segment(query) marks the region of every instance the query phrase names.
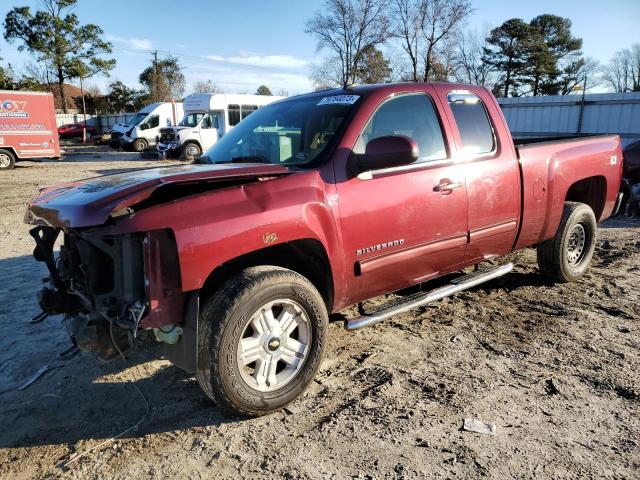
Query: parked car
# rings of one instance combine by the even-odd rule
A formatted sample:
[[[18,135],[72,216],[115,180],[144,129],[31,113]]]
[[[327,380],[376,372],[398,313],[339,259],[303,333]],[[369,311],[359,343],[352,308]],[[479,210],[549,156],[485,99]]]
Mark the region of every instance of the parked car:
[[[60,149],[57,137],[55,133],[56,122],[53,95],[49,93],[39,92],[13,91],[0,90],[0,170],[12,169],[17,161],[43,157],[54,158],[60,156]]]
[[[622,190],[624,194],[623,198],[624,214],[631,216],[640,216],[640,138],[630,143],[624,148],[623,153],[625,160],[623,175]]]
[[[63,139],[76,138],[82,138],[83,132],[84,123],[74,123],[72,124],[68,124],[62,125],[57,128],[58,132],[59,138]],[[94,136],[98,134],[96,126],[86,125],[86,134],[89,136]]]
[[[141,329],[149,329],[164,346],[164,356],[188,372],[194,373],[205,394],[224,407],[246,415],[262,415],[285,406],[304,391],[320,365],[327,338],[328,315],[363,300],[451,274],[449,283],[344,321],[347,330],[355,330],[509,273],[513,266],[498,259],[515,250],[534,245],[540,272],[558,282],[572,282],[583,276],[594,254],[597,222],[611,216],[618,205],[622,165],[621,139],[615,135],[514,145],[498,103],[486,88],[471,85],[410,83],[360,86],[300,95],[258,109],[221,138],[201,159],[202,164],[165,167],[111,175],[44,189],[29,205],[26,217],[37,245],[34,257],[47,263],[51,283],[39,293],[42,316],[59,313],[75,345],[106,360],[121,356]],[[498,261],[467,275],[461,270],[490,260]],[[54,259],[53,244],[62,232],[65,241]]]

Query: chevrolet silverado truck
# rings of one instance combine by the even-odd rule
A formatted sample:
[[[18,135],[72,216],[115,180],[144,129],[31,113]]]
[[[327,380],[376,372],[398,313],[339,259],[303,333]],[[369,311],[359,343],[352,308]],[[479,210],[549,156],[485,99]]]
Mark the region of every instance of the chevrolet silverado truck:
[[[35,258],[46,263],[50,276],[38,296],[42,312],[35,320],[59,313],[74,345],[107,360],[122,356],[142,330],[150,330],[163,345],[163,356],[194,375],[207,396],[223,407],[247,415],[262,415],[285,406],[304,391],[319,367],[327,339],[329,314],[382,294],[402,290],[401,299],[372,312],[360,307],[360,316],[344,320],[347,330],[355,330],[509,273],[513,266],[498,259],[514,250],[535,246],[540,272],[562,283],[581,278],[594,254],[597,222],[611,216],[619,203],[622,162],[620,138],[614,135],[566,140],[531,140],[515,145],[496,100],[486,88],[471,85],[411,83],[357,86],[302,95],[267,105],[246,118],[205,153],[196,164],[146,169],[99,177],[45,189],[29,204],[26,217],[36,244]],[[427,285],[439,276],[437,288]]]

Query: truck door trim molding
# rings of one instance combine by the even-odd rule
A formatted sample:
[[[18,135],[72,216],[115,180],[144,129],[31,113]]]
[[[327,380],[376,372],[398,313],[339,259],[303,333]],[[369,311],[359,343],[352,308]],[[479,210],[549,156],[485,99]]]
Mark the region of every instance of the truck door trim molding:
[[[423,244],[417,245],[371,258],[362,260],[356,262],[355,267],[356,276],[367,274],[390,265],[412,260],[422,256],[467,245],[467,235],[464,234]]]
[[[479,228],[469,232],[469,238],[470,242],[481,240],[498,234],[507,233],[511,231],[515,231],[517,226],[517,220],[513,219],[493,225]]]
[[[427,170],[433,168],[448,166],[462,162],[457,162],[450,158],[446,159],[429,161],[396,167],[392,167],[383,169],[365,171],[357,175],[357,178],[361,180],[370,180],[389,175],[415,171]]]

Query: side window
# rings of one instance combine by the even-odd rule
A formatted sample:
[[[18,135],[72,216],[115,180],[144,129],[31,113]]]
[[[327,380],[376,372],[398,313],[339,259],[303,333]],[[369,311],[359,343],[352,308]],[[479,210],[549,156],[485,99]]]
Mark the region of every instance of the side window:
[[[249,115],[258,109],[258,105],[242,105],[241,109],[242,119],[246,118]]]
[[[354,153],[361,154],[365,152],[366,144],[370,141],[381,136],[396,135],[402,135],[407,136],[415,140],[419,148],[419,158],[416,163],[443,159],[447,158],[447,154],[444,139],[436,111],[429,97],[424,94],[405,94],[387,101],[379,107],[365,127],[354,149]]]
[[[155,128],[159,126],[159,117],[158,115],[154,115],[150,117],[149,118],[147,122],[148,124],[148,128]]]
[[[240,121],[241,120],[240,115],[240,106],[236,104],[237,105],[229,105],[228,108],[228,120],[229,126],[233,126],[237,125]]]
[[[496,146],[494,133],[484,105],[478,96],[471,93],[463,92],[457,93],[451,91],[448,95],[448,101],[458,128],[462,143],[463,151],[475,154],[483,154],[492,152]]]
[[[212,114],[207,114],[203,119],[202,121],[201,128],[206,129],[211,129],[213,125],[212,118]]]

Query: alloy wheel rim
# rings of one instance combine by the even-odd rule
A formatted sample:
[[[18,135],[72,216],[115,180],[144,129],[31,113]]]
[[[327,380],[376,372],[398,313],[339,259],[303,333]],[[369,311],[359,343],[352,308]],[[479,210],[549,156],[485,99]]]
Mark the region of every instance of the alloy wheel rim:
[[[575,225],[570,234],[567,245],[567,260],[572,265],[578,264],[584,257],[586,241],[586,231],[583,225],[579,223]]]
[[[9,156],[5,154],[0,154],[0,168],[7,168],[10,166],[11,162]]]
[[[191,146],[187,148],[187,155],[191,157],[196,157],[198,154],[199,153],[197,147]]]
[[[237,365],[243,380],[252,388],[261,392],[268,392],[282,388],[296,377],[303,367],[309,353],[312,336],[310,319],[302,307],[291,299],[277,299],[262,306],[250,317],[243,330],[237,349]]]

